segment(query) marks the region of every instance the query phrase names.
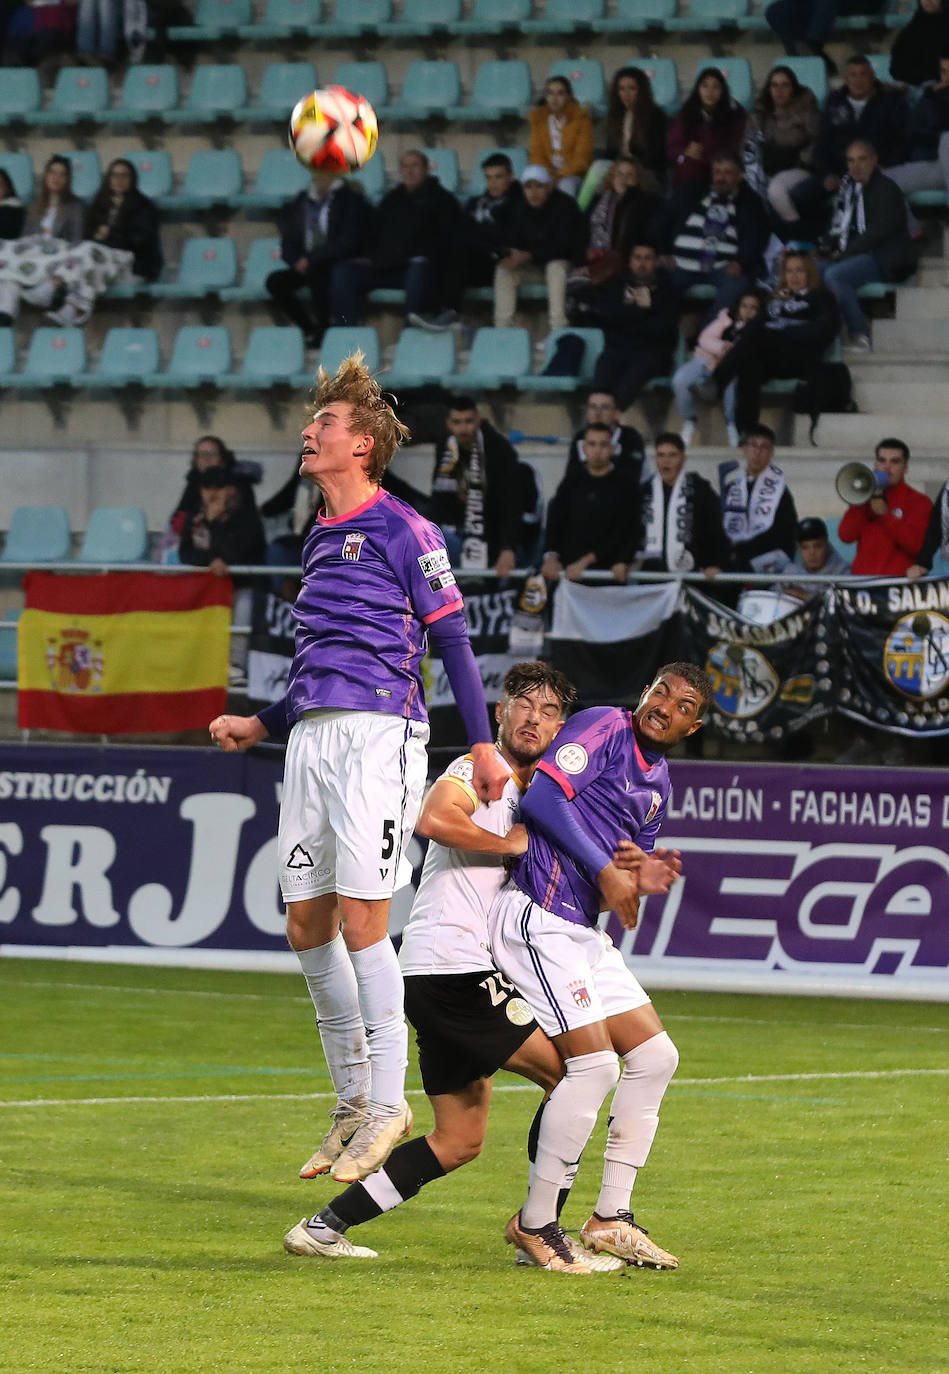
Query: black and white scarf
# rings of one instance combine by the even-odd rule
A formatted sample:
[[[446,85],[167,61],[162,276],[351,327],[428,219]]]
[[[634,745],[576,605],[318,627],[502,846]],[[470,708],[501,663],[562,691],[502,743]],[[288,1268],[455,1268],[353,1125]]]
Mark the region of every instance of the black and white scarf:
[[[692,538],[694,511],[694,487],[693,474],[680,471],[672,488],[666,506],[662,479],[657,472],[642,488],[644,496],[644,546],[639,557],[649,560],[664,559],[668,571],[692,571],[696,565],[688,544]]]
[[[461,531],[462,545],[460,564],[461,569],[482,570],[488,567],[488,546],[484,534],[485,471],[483,434],[478,429],[472,447],[463,459],[457,440],[453,435],[449,436],[439,460],[434,486],[445,488],[447,478],[454,487],[459,499],[464,502],[464,515]]]
[[[733,261],[737,261],[738,243],[735,198],[710,191],[699,203],[689,216],[675,240],[673,247],[677,266],[688,271],[703,272],[722,267]]]
[[[866,218],[863,183],[855,183],[850,175],[846,174],[842,180],[834,204],[830,233],[840,252],[845,252],[851,235],[855,232],[859,235],[866,234]]]
[[[727,462],[720,465],[719,470],[724,532],[732,544],[742,543],[761,535],[773,525],[786,482],[783,472],[773,464],[769,464],[756,478],[749,495],[747,470],[743,462]]]

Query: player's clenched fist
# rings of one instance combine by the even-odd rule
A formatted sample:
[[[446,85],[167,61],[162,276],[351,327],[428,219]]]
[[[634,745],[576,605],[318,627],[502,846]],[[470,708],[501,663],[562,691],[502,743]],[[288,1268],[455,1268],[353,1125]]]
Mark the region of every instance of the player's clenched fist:
[[[258,716],[246,716],[220,715],[209,724],[209,731],[212,741],[225,752],[245,750],[267,738],[269,733]]]

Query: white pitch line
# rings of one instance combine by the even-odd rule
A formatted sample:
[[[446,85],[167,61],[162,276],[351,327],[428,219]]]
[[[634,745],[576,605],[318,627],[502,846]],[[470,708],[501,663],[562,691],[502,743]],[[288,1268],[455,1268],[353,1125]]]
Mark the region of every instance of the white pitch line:
[[[0,1108],[19,1108],[145,1104],[165,1104],[236,1103],[260,1101],[316,1101],[334,1099],[336,1093],[320,1092],[316,1093],[268,1093],[182,1096],[144,1096],[47,1099],[0,1100]],[[911,1076],[949,1075],[949,1068],[910,1068],[873,1071],[842,1071],[673,1079],[671,1086],[716,1086],[728,1084],[751,1085],[758,1083],[853,1079],[880,1079]],[[516,1093],[537,1091],[533,1084],[495,1086],[494,1093]],[[407,1089],[407,1095],[423,1096],[422,1089]]]

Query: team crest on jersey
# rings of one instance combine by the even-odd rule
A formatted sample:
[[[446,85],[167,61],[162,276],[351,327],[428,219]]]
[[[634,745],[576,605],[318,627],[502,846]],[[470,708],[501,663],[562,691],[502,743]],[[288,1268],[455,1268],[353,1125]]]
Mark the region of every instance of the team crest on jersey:
[[[367,537],[365,533],[351,531],[346,534],[342,550],[342,557],[347,560],[352,561],[358,561],[360,556],[363,545]]]
[[[568,743],[561,746],[557,751],[555,757],[556,766],[563,772],[569,775],[579,774],[587,767],[589,760],[587,752],[579,743]]]
[[[585,983],[577,982],[568,984],[568,989],[571,993],[575,1002],[580,1009],[588,1009],[591,1005],[591,998]]]
[[[651,790],[651,805],[644,819],[643,825],[647,824],[654,818],[658,811],[662,801],[661,793],[655,790]]]

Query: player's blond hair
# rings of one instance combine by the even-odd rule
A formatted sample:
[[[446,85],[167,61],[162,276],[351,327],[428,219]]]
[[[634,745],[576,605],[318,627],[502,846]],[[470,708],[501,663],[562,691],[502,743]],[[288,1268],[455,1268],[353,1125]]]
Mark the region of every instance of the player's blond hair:
[[[350,433],[371,435],[373,443],[366,472],[370,481],[378,483],[401,444],[410,438],[410,431],[398,419],[376,380],[365,365],[363,353],[358,350],[342,360],[335,375],[331,377],[321,365],[317,374],[313,414],[336,402],[347,403],[352,407],[348,427]]]

